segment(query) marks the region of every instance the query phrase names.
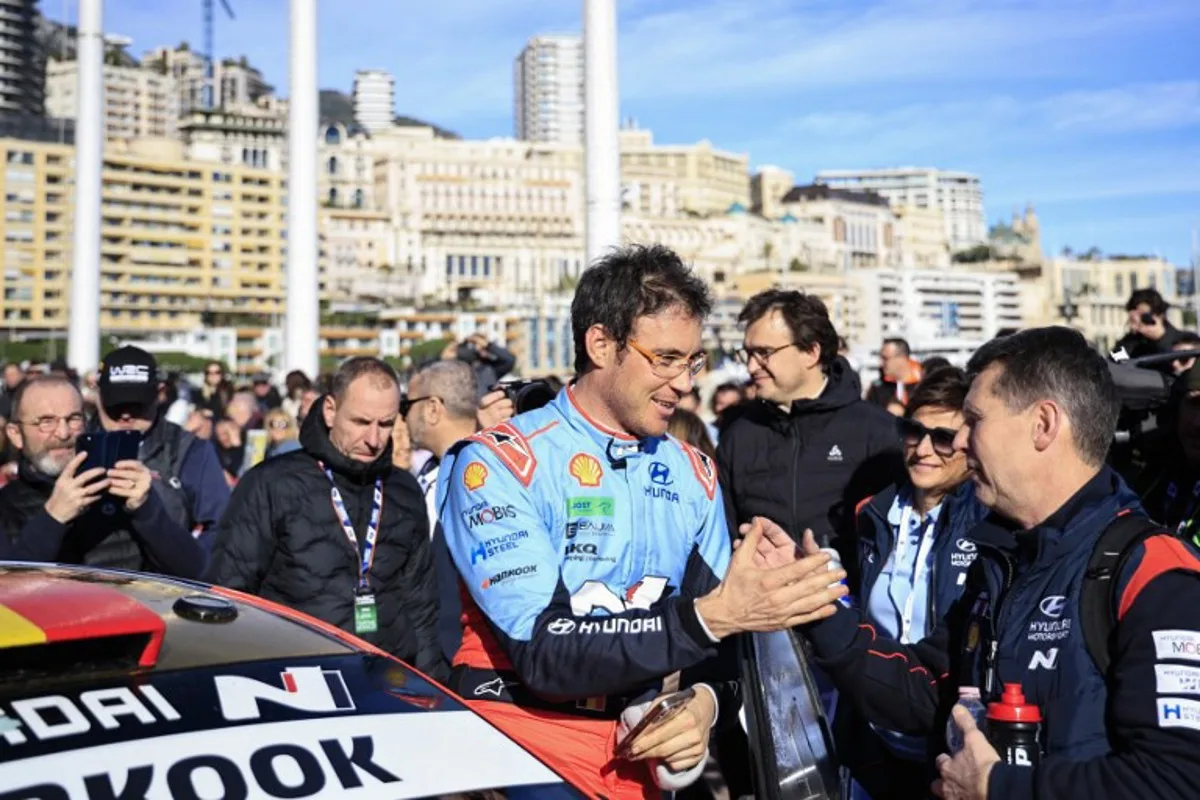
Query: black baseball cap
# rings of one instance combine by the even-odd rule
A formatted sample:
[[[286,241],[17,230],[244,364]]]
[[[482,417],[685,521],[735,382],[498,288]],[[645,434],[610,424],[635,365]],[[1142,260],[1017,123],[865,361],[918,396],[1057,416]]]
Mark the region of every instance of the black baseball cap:
[[[100,402],[106,408],[129,406],[150,407],[158,401],[158,369],[156,360],[151,354],[140,348],[132,346],[124,346],[109,353],[100,364],[98,383]]]

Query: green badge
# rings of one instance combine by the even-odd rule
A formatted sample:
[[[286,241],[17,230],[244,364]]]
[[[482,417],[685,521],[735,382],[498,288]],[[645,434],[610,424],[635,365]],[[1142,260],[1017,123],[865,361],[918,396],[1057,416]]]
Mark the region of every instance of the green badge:
[[[567,511],[568,517],[612,517],[615,513],[615,499],[611,497],[572,497],[567,499]]]
[[[376,632],[378,628],[377,619],[377,609],[373,593],[355,596],[354,630],[357,635],[361,635]]]

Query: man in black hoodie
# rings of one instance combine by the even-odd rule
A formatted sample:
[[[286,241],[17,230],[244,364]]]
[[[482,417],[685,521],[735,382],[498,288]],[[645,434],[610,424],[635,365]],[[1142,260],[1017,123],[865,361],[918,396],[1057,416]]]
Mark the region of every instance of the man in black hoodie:
[[[425,503],[415,477],[392,466],[391,433],[400,409],[400,387],[393,369],[378,359],[362,357],[348,360],[335,375],[331,393],[315,402],[300,431],[302,449],[262,462],[240,480],[216,534],[206,578],[213,583],[257,595],[291,607],[353,633],[436,678],[445,679],[449,673],[437,641],[437,601]]]
[[[775,520],[799,541],[805,529],[812,529],[820,547],[837,547],[845,565],[856,563],[855,551],[840,539],[853,532],[855,504],[903,476],[900,440],[894,416],[860,399],[848,363],[837,355],[838,336],[821,299],[799,292],[771,289],[750,298],[738,320],[747,326],[739,359],[748,366],[759,399],[747,404],[720,439],[718,462],[731,531],[756,515]]]

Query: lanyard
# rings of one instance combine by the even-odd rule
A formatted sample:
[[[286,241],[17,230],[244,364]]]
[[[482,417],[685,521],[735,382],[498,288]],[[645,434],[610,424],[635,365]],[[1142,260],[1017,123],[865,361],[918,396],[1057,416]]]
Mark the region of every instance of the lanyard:
[[[374,486],[371,512],[363,545],[359,576],[359,589],[364,590],[369,589],[368,574],[373,563],[374,553],[383,506],[382,477],[377,477]],[[331,503],[345,534],[356,554],[358,553],[358,539],[348,514],[341,494],[334,481],[333,473],[321,462],[317,462],[329,481],[331,488]]]
[[[911,642],[910,632],[917,588],[925,578],[930,553],[934,540],[934,518],[928,514],[920,524],[920,538],[908,594],[902,611],[900,641],[906,644]],[[915,513],[911,505],[906,504],[902,510],[896,542],[892,555],[893,561],[892,582],[896,581],[898,565],[902,562],[909,544],[909,526],[911,517]],[[923,630],[918,638],[924,638]],[[927,591],[934,591],[930,586]]]

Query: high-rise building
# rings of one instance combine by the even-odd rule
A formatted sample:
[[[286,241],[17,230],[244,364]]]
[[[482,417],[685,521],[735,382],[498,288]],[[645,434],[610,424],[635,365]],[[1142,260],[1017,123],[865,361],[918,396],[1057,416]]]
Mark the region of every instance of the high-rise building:
[[[932,168],[903,167],[872,170],[840,170],[822,171],[817,174],[815,182],[835,188],[874,192],[886,198],[892,205],[938,209],[945,217],[947,239],[954,252],[987,242],[988,230],[980,178],[970,173],[949,171]]]
[[[36,0],[0,0],[0,113],[39,116],[44,113],[44,61],[38,41]]]
[[[234,165],[219,166],[183,160],[182,144],[163,140],[110,143],[104,155],[100,237],[100,326],[106,333],[151,335],[192,331],[211,318],[230,326],[283,314],[284,176],[277,172]],[[0,312],[7,330],[32,335],[65,331],[68,325],[74,152],[71,146],[8,139],[0,140],[0,158],[5,162],[3,232],[5,271]]]
[[[369,132],[373,132],[386,129],[392,126],[395,118],[395,79],[387,70],[360,70],[356,72],[353,91],[354,115],[356,123]]]
[[[515,122],[516,136],[522,140],[582,145],[584,140],[584,48],[580,36],[539,36],[530,40],[515,61],[514,70]]]
[[[105,64],[103,73],[105,133],[107,139],[125,139],[139,137],[175,137],[178,119],[174,78],[155,70],[134,66],[117,66]],[[76,119],[78,111],[78,61],[50,60],[46,73],[46,114],[54,118]]]

